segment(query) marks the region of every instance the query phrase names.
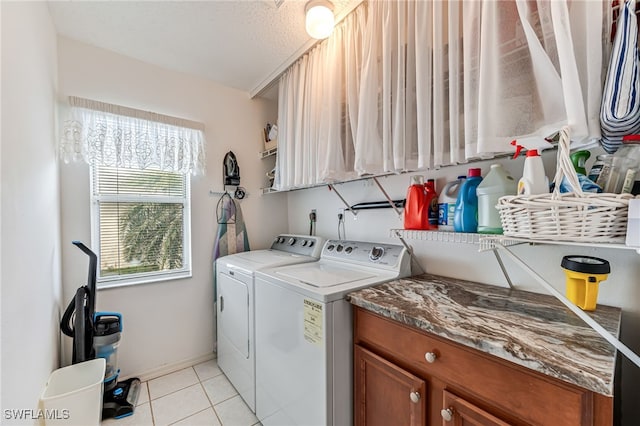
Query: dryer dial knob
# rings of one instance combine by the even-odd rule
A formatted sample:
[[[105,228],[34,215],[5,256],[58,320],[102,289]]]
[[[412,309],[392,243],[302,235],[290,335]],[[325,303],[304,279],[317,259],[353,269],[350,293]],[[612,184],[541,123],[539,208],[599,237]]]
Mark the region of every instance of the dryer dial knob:
[[[296,240],[295,238],[291,238],[288,240],[288,244],[291,246],[293,246],[295,244]]]
[[[312,247],[314,245],[314,241],[313,240],[309,240],[308,243],[308,247]]]
[[[307,240],[303,240],[302,245],[304,247],[306,247],[308,243],[308,242]]]
[[[344,251],[346,252],[344,253],[351,254],[353,250],[353,247],[349,246],[347,247],[346,247]]]
[[[382,247],[374,246],[371,250],[369,256],[370,260],[375,261],[379,260],[384,254],[384,248]]]

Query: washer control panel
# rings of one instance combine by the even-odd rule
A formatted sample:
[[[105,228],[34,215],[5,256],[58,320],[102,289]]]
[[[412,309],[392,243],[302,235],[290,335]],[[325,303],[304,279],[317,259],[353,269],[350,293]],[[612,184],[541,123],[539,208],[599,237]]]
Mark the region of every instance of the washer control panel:
[[[322,253],[321,258],[347,261],[351,263],[374,264],[389,266],[395,266],[406,253],[406,249],[400,245],[343,240],[328,240],[325,244]]]
[[[303,235],[282,234],[275,237],[271,245],[272,250],[286,251],[286,252],[298,254],[306,256],[319,257],[322,248],[325,241],[323,237]]]

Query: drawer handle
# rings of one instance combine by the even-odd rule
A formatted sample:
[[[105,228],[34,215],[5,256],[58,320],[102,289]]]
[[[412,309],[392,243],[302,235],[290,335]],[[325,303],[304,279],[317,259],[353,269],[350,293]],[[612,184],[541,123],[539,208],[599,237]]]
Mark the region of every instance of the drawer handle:
[[[442,409],[441,412],[441,417],[442,417],[444,421],[448,422],[452,420],[453,418],[453,409],[449,408],[445,409]]]
[[[410,398],[413,403],[417,403],[420,401],[421,397],[419,393],[420,392],[415,391],[414,392],[410,392]]]
[[[426,352],[425,354],[425,358],[428,363],[433,363],[436,361],[437,357],[436,353],[432,352]]]

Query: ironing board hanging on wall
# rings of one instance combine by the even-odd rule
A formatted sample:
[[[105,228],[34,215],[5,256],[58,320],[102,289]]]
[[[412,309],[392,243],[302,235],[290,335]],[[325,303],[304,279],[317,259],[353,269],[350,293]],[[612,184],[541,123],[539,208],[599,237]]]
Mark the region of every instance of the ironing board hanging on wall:
[[[216,287],[216,259],[227,255],[250,250],[249,242],[246,228],[239,203],[225,190],[225,191],[218,201],[216,208],[216,218],[218,226],[213,249],[213,264],[214,300],[217,300]],[[239,185],[240,181],[239,169],[235,155],[230,150],[225,156],[223,163],[223,185]]]

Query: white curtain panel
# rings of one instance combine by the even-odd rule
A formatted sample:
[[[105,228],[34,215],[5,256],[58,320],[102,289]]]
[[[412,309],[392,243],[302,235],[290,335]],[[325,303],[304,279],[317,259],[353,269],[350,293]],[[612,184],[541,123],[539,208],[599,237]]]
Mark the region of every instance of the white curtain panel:
[[[354,170],[354,141],[358,118],[358,106],[361,66],[362,37],[366,15],[365,7],[360,6],[336,27],[331,37],[320,43],[288,69],[279,80],[278,133],[278,152],[274,184],[274,189],[283,190],[329,182],[346,180],[356,177]]]
[[[545,147],[544,138],[553,135],[565,125],[569,125],[573,146],[586,147],[600,139],[599,123],[599,110],[602,88],[603,48],[608,29],[604,24],[606,10],[610,10],[609,1],[529,0],[502,1],[484,0],[463,3],[463,19],[465,152],[466,158],[510,150],[509,143],[513,138],[534,147]]]
[[[362,76],[359,123],[369,123],[357,127],[355,170],[361,175],[372,173],[396,172],[437,167],[466,161],[464,138],[462,52],[461,24],[463,3],[454,1],[396,1],[370,0],[363,52],[363,72]]]

